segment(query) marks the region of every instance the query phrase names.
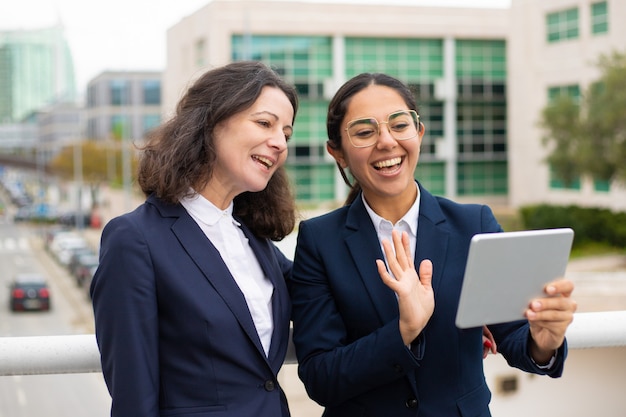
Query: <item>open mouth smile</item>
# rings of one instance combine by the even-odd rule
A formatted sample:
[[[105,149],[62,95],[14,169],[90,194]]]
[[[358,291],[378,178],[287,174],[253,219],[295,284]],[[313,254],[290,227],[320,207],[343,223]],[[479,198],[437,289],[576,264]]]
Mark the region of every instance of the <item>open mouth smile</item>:
[[[252,159],[258,162],[263,165],[268,169],[272,167],[275,163],[274,161],[266,157],[258,155],[252,155]]]
[[[381,170],[391,170],[397,168],[401,165],[402,161],[402,157],[396,157],[390,159],[376,162],[372,164],[375,169],[380,171]]]

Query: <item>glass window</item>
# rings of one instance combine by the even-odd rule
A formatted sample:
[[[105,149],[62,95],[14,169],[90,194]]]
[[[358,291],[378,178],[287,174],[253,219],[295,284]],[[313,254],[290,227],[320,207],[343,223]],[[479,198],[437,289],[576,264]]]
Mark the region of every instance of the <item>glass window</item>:
[[[350,78],[362,72],[383,72],[410,83],[437,79],[443,77],[443,41],[439,39],[415,39],[393,38],[386,39],[374,38],[345,38],[345,47],[346,77]]]
[[[286,168],[292,184],[295,184],[296,195],[296,199],[310,201],[326,201],[335,199],[335,175],[336,165],[328,162],[324,164],[308,164],[288,165]]]
[[[610,190],[610,181],[604,180],[594,179],[593,182],[594,190],[597,192],[609,192]]]
[[[129,116],[125,115],[118,115],[120,114],[111,116],[110,121],[110,131],[113,139],[117,140],[121,140],[130,137],[131,133],[131,120]]]
[[[575,85],[569,85],[553,86],[548,88],[548,98],[549,102],[553,101],[557,98],[561,96],[567,96],[573,98],[576,102],[580,101],[581,97],[580,86],[573,84]]]
[[[195,42],[195,48],[194,52],[195,56],[195,63],[196,67],[203,67],[205,64],[206,48],[206,44],[204,39],[200,39]]]
[[[111,105],[115,106],[130,105],[130,83],[126,80],[121,80],[111,80],[109,84],[110,88]]]
[[[581,182],[580,178],[574,179],[571,183],[567,184],[560,178],[556,174],[553,168],[554,167],[550,167],[550,188],[555,189],[559,189],[563,190],[567,189],[572,190],[581,190]]]
[[[487,161],[483,162],[472,162],[462,163],[458,164],[457,181],[458,195],[462,196],[471,195],[505,195],[508,191],[508,174],[506,161]]]
[[[506,45],[505,41],[497,40],[493,41],[477,40],[456,40],[456,74],[458,79],[506,80]],[[473,87],[476,88],[479,83]]]
[[[608,5],[606,1],[591,4],[591,31],[593,35],[599,34],[608,33]]]
[[[161,101],[161,86],[159,80],[144,80],[142,83],[143,95],[144,105],[160,105]]]
[[[579,35],[578,22],[579,24],[579,13],[578,8],[574,8],[546,14],[546,30],[547,42],[551,43],[571,39],[577,38]]]
[[[415,173],[415,178],[434,195],[445,195],[445,164],[441,162],[431,162],[422,161],[421,157]]]
[[[160,115],[158,114],[149,114],[143,116],[143,133],[144,135],[154,128],[158,126],[160,123]]]

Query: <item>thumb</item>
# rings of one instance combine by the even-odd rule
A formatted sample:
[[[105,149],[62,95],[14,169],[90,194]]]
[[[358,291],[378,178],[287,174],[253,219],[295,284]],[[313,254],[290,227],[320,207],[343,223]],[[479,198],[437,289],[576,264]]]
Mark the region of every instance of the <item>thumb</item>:
[[[422,285],[427,286],[431,286],[432,281],[432,277],[433,267],[432,263],[429,259],[425,259],[420,263],[419,270],[419,278]]]

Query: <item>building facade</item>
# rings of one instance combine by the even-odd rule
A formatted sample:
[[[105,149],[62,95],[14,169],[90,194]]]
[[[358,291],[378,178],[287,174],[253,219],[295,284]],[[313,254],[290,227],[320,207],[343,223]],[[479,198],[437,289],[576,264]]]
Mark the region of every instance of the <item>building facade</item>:
[[[251,59],[263,61],[275,68],[290,82],[296,85],[301,101],[290,146],[287,168],[294,183],[298,200],[315,202],[343,200],[346,190],[333,161],[326,153],[325,119],[328,102],[338,87],[349,78],[362,72],[384,72],[402,79],[416,91],[422,120],[427,127],[416,177],[434,193],[463,198],[479,197],[505,204],[508,192],[507,151],[506,45],[508,10],[437,8],[390,5],[326,4],[298,2],[215,0],[171,28],[167,36],[167,67],[164,74],[164,111],[170,113],[189,82],[207,69],[233,61]]]
[[[534,203],[549,202],[557,204],[574,204],[584,206],[598,206],[619,210],[626,210],[626,190],[623,184],[588,178],[580,178],[567,186],[555,176],[545,161],[549,151],[542,145],[542,139],[545,134],[539,126],[542,109],[558,94],[568,94],[578,99],[600,76],[596,63],[601,54],[608,54],[614,51],[626,53],[626,2],[622,0],[513,0],[511,7],[510,29],[508,47],[509,119],[509,196],[511,205],[516,207]]]
[[[43,106],[59,102],[70,102],[76,100],[76,88],[73,62],[69,47],[64,35],[62,26],[57,26],[44,29],[5,31],[0,31],[0,124],[19,122]]]
[[[138,141],[142,140],[147,132],[159,124],[161,120],[161,72],[155,71],[106,71],[95,77],[88,83],[85,113],[85,138],[91,140],[125,140]]]
[[[347,192],[332,160],[326,153],[325,115],[329,99],[343,82],[360,72],[384,72],[400,78],[414,89],[426,131],[420,161],[414,176],[434,193],[467,202],[478,201],[493,205],[517,207],[538,202],[571,203],[589,201],[596,205],[626,208],[625,194],[618,184],[596,184],[602,191],[591,190],[587,180],[583,179],[579,190],[563,190],[544,161],[547,151],[541,145],[542,133],[536,123],[549,94],[572,85],[582,87],[598,76],[589,61],[598,54],[625,43],[626,37],[618,22],[626,17],[624,2],[619,0],[513,0],[510,9],[450,8],[377,4],[291,2],[258,0],[214,0],[169,29],[167,35],[167,67],[163,76],[163,111],[166,119],[190,82],[206,70],[233,61],[249,59],[262,61],[272,66],[297,87],[301,100],[286,166],[295,186],[298,200],[314,202],[341,201]],[[576,36],[570,33],[574,27],[579,28]]]

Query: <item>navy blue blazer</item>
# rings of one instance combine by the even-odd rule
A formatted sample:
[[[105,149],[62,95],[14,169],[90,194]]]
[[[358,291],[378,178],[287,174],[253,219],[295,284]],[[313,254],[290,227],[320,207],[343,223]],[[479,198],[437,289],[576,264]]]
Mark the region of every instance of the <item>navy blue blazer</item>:
[[[443,198],[434,197],[420,186],[421,194],[415,260],[416,267],[425,258],[433,262],[434,313],[425,329],[408,350],[403,343],[398,326],[399,315],[396,295],[381,281],[374,259],[384,259],[375,229],[360,196],[350,205],[300,224],[292,278],[289,283],[293,307],[294,343],[299,364],[299,374],[311,398],[325,407],[324,417],[389,416],[451,417],[460,416],[484,417],[490,415],[488,406],[491,396],[484,377],[482,351],[482,328],[459,330],[454,324],[470,239],[476,233],[502,231],[490,209],[482,205],[462,205]],[[490,326],[499,349],[510,365],[532,373],[546,374],[532,362],[528,352],[529,329],[527,321],[523,321]],[[547,373],[554,377],[561,375],[566,351],[565,344],[558,353],[557,362]]]
[[[242,228],[264,272],[275,286],[272,300],[274,328],[269,357],[265,354],[243,295],[216,249],[181,205],[168,205],[150,196],[146,202],[132,212],[113,219],[104,228],[101,239],[100,264],[91,284],[97,338],[105,380],[112,397],[112,416],[138,417],[169,416],[245,416],[284,417],[289,415],[286,398],[276,379],[285,356],[288,344],[290,305],[286,283],[292,264],[269,240],[256,238],[246,227]]]

